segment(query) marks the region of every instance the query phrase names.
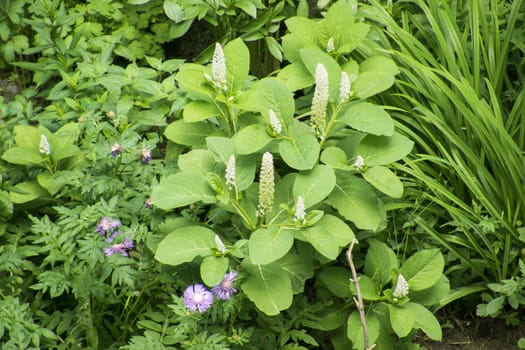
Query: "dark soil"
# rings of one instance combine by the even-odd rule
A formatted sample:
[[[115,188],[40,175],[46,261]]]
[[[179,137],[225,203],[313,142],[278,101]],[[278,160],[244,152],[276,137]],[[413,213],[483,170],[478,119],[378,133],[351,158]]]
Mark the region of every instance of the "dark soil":
[[[469,350],[510,350],[519,349],[517,343],[520,338],[525,337],[525,324],[515,327],[506,326],[504,320],[486,319],[477,319],[473,321],[457,321],[452,323],[449,328],[445,328],[443,332],[443,342],[434,342],[424,339],[420,339],[421,347],[430,350],[456,350],[460,349]]]

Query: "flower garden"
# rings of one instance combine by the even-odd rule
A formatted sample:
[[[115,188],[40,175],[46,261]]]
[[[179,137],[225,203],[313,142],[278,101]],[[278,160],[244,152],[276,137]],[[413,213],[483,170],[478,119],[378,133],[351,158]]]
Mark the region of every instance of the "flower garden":
[[[152,349],[329,349],[386,350],[439,349],[452,325],[491,320],[518,334],[507,347],[525,348],[524,316],[525,298],[525,4],[524,0],[391,1],[321,0],[3,0],[0,7],[0,349]]]

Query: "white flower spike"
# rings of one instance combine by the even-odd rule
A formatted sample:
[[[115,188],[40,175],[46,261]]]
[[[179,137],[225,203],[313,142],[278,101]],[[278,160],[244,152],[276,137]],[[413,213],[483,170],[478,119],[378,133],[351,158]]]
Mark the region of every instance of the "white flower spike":
[[[212,73],[213,77],[212,77],[214,85],[220,90],[224,92],[227,88],[226,71],[226,61],[224,53],[222,47],[219,43],[216,43],[214,54],[212,60]]]
[[[312,109],[311,122],[317,136],[321,138],[323,137],[327,124],[326,119],[326,111],[328,103],[329,97],[329,88],[328,73],[326,69],[323,64],[319,63],[316,68],[315,75],[315,84],[314,94],[312,102]]]
[[[339,90],[339,103],[342,104],[348,101],[352,93],[351,90],[351,84],[349,80],[349,78],[346,72],[342,72],[341,74],[341,78]]]
[[[43,134],[41,134],[39,148],[40,153],[44,155],[50,155],[51,151],[50,145],[48,140],[46,136]]]
[[[297,221],[299,221],[304,224],[306,215],[305,207],[303,197],[299,195],[296,204],[296,208],[294,218],[294,222]]]
[[[408,283],[404,277],[403,275],[399,274],[398,277],[396,285],[392,294],[392,297],[396,300],[400,298],[404,297],[408,295],[409,289]]]
[[[275,113],[272,109],[269,109],[269,117],[270,125],[275,134],[280,134],[282,131],[282,125],[279,119]]]
[[[271,153],[267,152],[263,153],[262,162],[259,183],[259,200],[258,209],[256,215],[259,217],[263,217],[266,212],[272,208],[273,202],[275,189],[274,178],[274,172],[273,157]]]
[[[360,155],[358,155],[354,164],[355,169],[359,171],[360,171],[365,167],[365,163],[363,157]]]
[[[236,167],[235,156],[232,154],[229,159],[228,162],[225,173],[225,178],[227,187],[231,190],[235,185],[236,169]]]

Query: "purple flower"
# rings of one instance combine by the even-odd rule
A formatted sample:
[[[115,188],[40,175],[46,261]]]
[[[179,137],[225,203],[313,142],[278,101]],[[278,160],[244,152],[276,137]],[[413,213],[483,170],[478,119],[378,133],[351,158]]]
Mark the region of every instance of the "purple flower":
[[[148,198],[145,202],[144,206],[149,209],[152,208],[153,204],[152,199],[150,198]]]
[[[212,288],[213,293],[220,299],[227,300],[231,298],[231,296],[237,292],[237,289],[233,288],[233,283],[237,277],[237,271],[231,271],[225,275],[222,281],[217,285]]]
[[[141,159],[142,163],[146,164],[147,163],[152,160],[151,150],[146,148],[143,148],[141,152]]]
[[[123,152],[123,148],[122,147],[119,143],[115,143],[111,148],[111,151],[112,157],[116,157],[121,153]]]
[[[186,288],[184,292],[184,304],[189,310],[203,312],[210,308],[213,302],[213,294],[209,291],[201,284],[193,284]]]
[[[134,243],[133,242],[130,238],[131,237],[127,236],[124,241],[124,242],[112,245],[112,246],[108,248],[104,248],[104,253],[106,256],[110,256],[115,254],[119,254],[123,256],[128,256],[128,251],[134,247]]]
[[[100,233],[101,236],[105,236],[108,233],[114,233],[117,228],[121,225],[120,221],[114,220],[110,219],[112,218],[105,217],[103,218],[102,218],[97,226],[96,231]]]

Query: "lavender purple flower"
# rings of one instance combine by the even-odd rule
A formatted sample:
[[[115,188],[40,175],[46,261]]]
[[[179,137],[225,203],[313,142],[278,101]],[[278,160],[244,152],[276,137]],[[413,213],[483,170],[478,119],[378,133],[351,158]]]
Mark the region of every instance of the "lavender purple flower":
[[[115,143],[111,148],[111,151],[112,157],[116,157],[121,153],[123,152],[123,148],[122,147],[119,143]]]
[[[200,314],[210,308],[213,302],[213,294],[209,291],[201,284],[193,284],[186,288],[184,292],[183,300],[185,307],[194,312],[199,310]]]
[[[226,300],[230,299],[237,291],[237,289],[233,287],[233,283],[237,277],[237,271],[231,271],[225,275],[222,281],[217,285],[212,288],[212,291],[219,299]]]
[[[145,164],[152,160],[152,157],[151,150],[147,148],[143,148],[141,151],[141,160],[143,164]]]
[[[110,256],[115,254],[119,254],[123,256],[128,256],[128,251],[134,247],[134,243],[133,242],[130,238],[131,237],[127,236],[124,241],[124,242],[112,245],[111,247],[107,248],[104,249],[104,253],[106,256]]]
[[[105,236],[109,233],[110,234],[115,233],[116,229],[121,225],[120,221],[114,220],[108,217],[103,217],[105,218],[102,218],[97,226],[96,230],[101,236]]]

